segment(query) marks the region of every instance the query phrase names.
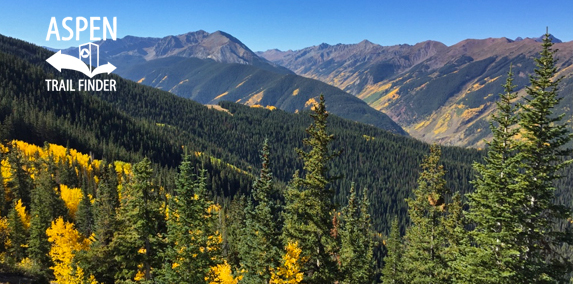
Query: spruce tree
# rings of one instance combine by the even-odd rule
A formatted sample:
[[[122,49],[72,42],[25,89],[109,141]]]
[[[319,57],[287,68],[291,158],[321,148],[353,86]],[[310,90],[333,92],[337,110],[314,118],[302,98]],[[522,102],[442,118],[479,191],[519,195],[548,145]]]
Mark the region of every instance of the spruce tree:
[[[386,256],[384,258],[384,266],[382,270],[382,275],[381,280],[383,284],[404,284],[402,272],[403,272],[403,262],[402,258],[403,254],[403,250],[402,239],[400,235],[400,230],[397,216],[395,217],[392,222],[390,234],[385,244],[387,252]]]
[[[26,255],[25,248],[26,243],[27,245],[27,233],[23,222],[19,214],[16,209],[16,201],[14,200],[12,208],[9,213],[8,218],[8,224],[10,245],[8,249],[8,253],[12,260],[16,263],[20,262]]]
[[[371,283],[372,279],[374,263],[373,258],[373,245],[370,218],[368,211],[369,203],[366,190],[365,189],[363,198],[360,202],[355,191],[354,182],[351,187],[348,204],[342,211],[340,231],[341,246],[340,251],[340,274],[342,278],[341,283],[346,283],[350,284],[357,283]]]
[[[203,170],[199,176],[195,174],[188,155],[186,155],[180,166],[180,172],[176,182],[175,195],[170,198],[167,224],[168,230],[167,238],[168,246],[165,255],[165,261],[162,271],[162,282],[167,283],[204,283],[206,278],[209,274],[211,268],[219,263],[218,259],[220,243],[220,236],[217,230],[218,213],[215,205],[211,200],[206,188],[205,175]]]
[[[12,194],[15,200],[21,199],[24,206],[29,207],[31,203],[31,190],[33,186],[33,182],[30,177],[29,173],[24,169],[26,164],[26,163],[21,153],[17,147],[13,146],[10,150],[8,157],[8,161],[11,167],[11,174],[12,178],[10,182],[7,182],[8,189]]]
[[[244,195],[236,195],[223,209],[223,214],[224,218],[221,218],[221,226],[223,234],[222,253],[227,260],[228,264],[234,267],[240,267],[241,257],[240,249],[243,241],[243,229],[246,225],[245,216],[245,208],[249,206]]]
[[[459,270],[462,274],[462,279],[467,283],[524,283],[520,271],[524,265],[523,259],[515,256],[524,255],[525,247],[519,245],[519,235],[523,233],[523,229],[521,225],[524,187],[520,181],[523,177],[520,171],[521,155],[518,150],[520,145],[516,138],[519,130],[516,126],[518,120],[517,107],[512,101],[517,98],[517,94],[513,92],[513,74],[510,67],[504,90],[496,104],[498,110],[492,115],[490,126],[493,136],[492,140],[488,144],[488,151],[484,164],[475,162],[474,167],[477,174],[474,182],[475,191],[468,195],[470,209],[467,215],[469,220],[476,228],[470,232],[470,241],[466,243],[464,255],[460,260]]]
[[[133,179],[123,189],[121,196],[121,205],[118,211],[118,229],[115,233],[111,246],[116,260],[119,265],[119,271],[116,276],[116,280],[120,281],[133,279],[137,273],[142,273],[145,280],[152,280],[153,276],[151,273],[152,268],[160,268],[160,262],[158,251],[160,241],[159,236],[159,224],[163,217],[160,211],[160,205],[158,197],[158,191],[152,183],[152,176],[153,172],[150,160],[146,158],[133,166]]]
[[[118,264],[114,257],[113,248],[109,245],[113,239],[114,233],[117,229],[116,220],[116,209],[119,205],[117,186],[116,175],[113,165],[107,165],[104,161],[103,171],[100,180],[96,189],[96,197],[92,207],[94,224],[93,225],[93,230],[95,241],[92,242],[89,250],[78,252],[76,257],[81,267],[93,274],[100,283],[114,283],[114,279],[115,275],[118,271]]]
[[[314,107],[312,116],[315,122],[305,131],[311,137],[303,139],[303,143],[311,148],[309,152],[298,149],[298,154],[302,157],[304,164],[303,168],[304,176],[300,177],[297,171],[290,183],[285,194],[286,203],[284,217],[285,221],[283,233],[283,241],[287,244],[291,242],[297,242],[302,250],[302,256],[306,261],[303,267],[306,283],[333,283],[337,275],[337,265],[333,257],[337,243],[331,233],[333,227],[332,214],[336,208],[332,201],[334,192],[330,185],[332,179],[328,175],[328,163],[334,158],[338,156],[340,152],[334,152],[329,149],[330,142],[334,139],[333,135],[328,133],[326,129],[328,114],[325,107],[324,96],[321,94],[319,103]]]
[[[31,213],[30,234],[29,247],[28,252],[35,265],[46,273],[51,265],[51,261],[48,255],[50,248],[46,232],[54,219],[60,216],[67,216],[67,209],[64,203],[55,190],[57,186],[51,175],[54,171],[54,166],[52,158],[48,156],[45,167],[39,169],[40,173],[35,181],[35,187],[32,191],[30,211]]]
[[[244,283],[269,283],[271,273],[270,269],[278,266],[281,259],[281,247],[280,234],[281,230],[280,225],[280,206],[278,198],[278,191],[273,182],[272,173],[270,167],[269,147],[267,138],[265,138],[261,152],[262,167],[259,176],[253,184],[253,202],[249,201],[247,207],[245,207],[245,225],[242,231],[242,236],[240,248],[241,260],[241,268],[245,270],[242,281]]]
[[[525,269],[523,273],[531,282],[540,283],[566,281],[565,277],[571,270],[570,261],[567,256],[561,253],[559,248],[564,244],[573,244],[571,231],[561,231],[558,225],[561,221],[566,223],[572,212],[569,207],[554,203],[555,191],[555,183],[560,177],[560,171],[572,160],[566,160],[571,154],[571,150],[564,146],[571,140],[571,136],[563,119],[565,114],[557,115],[555,109],[563,98],[558,95],[560,78],[556,78],[557,70],[555,63],[553,45],[549,32],[544,35],[540,57],[535,59],[536,65],[535,74],[530,77],[531,86],[527,87],[526,103],[522,105],[522,112],[519,122],[523,138],[523,143],[519,149],[522,154],[523,180],[523,195],[522,199],[523,213],[520,217],[522,232],[519,237],[527,251],[519,256],[525,261]]]
[[[117,179],[113,164],[109,165],[105,165],[100,182],[96,189],[96,198],[94,202],[93,212],[94,224],[94,231],[97,242],[101,245],[104,246],[108,245],[112,240],[116,225],[116,208],[119,207],[119,198],[117,188]]]
[[[92,234],[94,225],[94,221],[92,205],[90,198],[86,190],[82,188],[83,196],[78,205],[78,210],[76,216],[76,225],[77,229],[83,236],[88,237]]]
[[[411,226],[407,229],[405,237],[405,250],[403,259],[404,271],[404,283],[451,283],[452,279],[451,264],[448,248],[453,244],[449,243],[456,239],[449,235],[445,225],[449,214],[448,210],[450,205],[446,201],[449,193],[444,177],[445,171],[440,163],[441,150],[439,146],[433,145],[430,150],[430,155],[425,158],[422,164],[422,169],[418,181],[418,188],[414,190],[414,198],[407,198]]]

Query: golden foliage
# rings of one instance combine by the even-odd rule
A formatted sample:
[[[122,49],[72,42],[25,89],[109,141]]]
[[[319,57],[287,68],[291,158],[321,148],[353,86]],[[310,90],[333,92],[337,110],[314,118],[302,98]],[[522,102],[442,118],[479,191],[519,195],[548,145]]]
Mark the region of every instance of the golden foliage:
[[[414,128],[415,130],[419,130],[420,129],[428,126],[431,122],[431,120],[427,119],[422,121],[417,124],[416,125]]]
[[[311,98],[305,102],[305,107],[307,107],[311,106],[311,109],[315,109],[314,108],[318,103],[315,98]]]
[[[0,144],[0,153],[5,154],[9,152],[9,148],[5,146],[2,144]]]
[[[88,174],[93,172],[97,168],[101,167],[101,161],[93,159],[88,154],[83,154],[74,149],[67,149],[63,146],[54,144],[47,144],[47,147],[41,147],[21,141],[13,140],[11,143],[14,148],[19,150],[29,161],[34,162],[39,158],[45,160],[50,157],[57,163],[64,162],[71,166],[74,161],[82,168],[86,170]],[[32,168],[32,173],[35,173]],[[78,170],[76,167],[76,173]]]
[[[30,217],[26,212],[26,208],[27,207],[23,206],[22,201],[20,198],[16,203],[14,208],[17,212],[26,230],[27,229],[30,227]]]
[[[233,276],[231,267],[225,259],[224,264],[220,264],[211,268],[210,274],[205,280],[209,281],[209,284],[236,284],[242,279],[242,275],[235,277]]]
[[[269,105],[262,107],[264,106],[257,104],[256,104],[249,106],[252,108],[265,108],[272,111],[277,109],[275,108],[277,107],[270,105]]]
[[[17,268],[24,271],[32,271],[34,266],[34,264],[32,260],[30,258],[26,257],[27,258],[24,258],[17,264],[16,265]]]
[[[69,188],[68,186],[61,184],[60,187],[60,191],[61,197],[63,200],[70,213],[70,217],[75,220],[75,218],[78,208],[79,204],[83,197],[82,190],[79,188]]]
[[[227,95],[228,93],[228,91],[225,92],[215,97],[213,100],[217,100]]]
[[[370,136],[366,135],[363,135],[363,138],[367,141],[375,140],[375,137]]]
[[[48,241],[52,244],[49,254],[54,264],[51,268],[53,269],[56,282],[60,284],[91,283],[96,283],[92,275],[89,280],[85,281],[86,276],[82,268],[72,266],[75,254],[79,251],[88,249],[91,242],[89,239],[83,237],[74,227],[73,223],[66,222],[65,223],[61,217],[52,222],[51,226],[45,231],[48,237]]]
[[[298,246],[298,242],[292,243],[290,241],[286,247],[286,252],[283,258],[283,264],[276,269],[272,269],[271,273],[271,277],[270,284],[293,284],[300,283],[303,279],[304,274],[300,271],[302,263],[304,263],[305,259],[301,259],[300,255],[302,251]]]
[[[247,105],[251,106],[257,104],[262,100],[264,93],[264,91],[259,91],[261,92],[252,95],[245,103],[245,105]]]
[[[485,105],[481,105],[481,106],[474,108],[469,108],[465,110],[464,111],[461,116],[461,118],[465,121],[466,121],[472,118],[480,113],[484,109]]]
[[[7,218],[5,217],[1,217],[0,220],[0,242],[4,244],[6,245],[4,246],[9,246],[10,244],[8,237],[9,233],[9,223]]]
[[[298,89],[296,89],[293,91],[292,96],[295,96],[299,94],[300,90],[301,89],[296,88]]]
[[[195,151],[194,154],[196,157],[200,157],[204,156],[208,158],[212,164],[224,166],[235,171],[252,177],[253,176],[252,174],[233,165],[225,162],[222,160],[209,155],[202,152]]]
[[[134,277],[134,281],[138,282],[141,281],[145,280],[145,274],[142,270],[138,270],[136,275]]]
[[[450,113],[446,113],[443,117],[440,118],[435,128],[434,129],[434,134],[437,134],[445,132],[448,128],[449,126],[449,122],[451,118],[451,114]]]
[[[4,188],[8,189],[8,187],[9,183],[13,181],[12,170],[11,165],[7,159],[5,159],[0,162],[0,172],[2,176],[3,184]],[[8,198],[8,194],[6,194],[6,198]],[[11,200],[5,200],[9,202]]]

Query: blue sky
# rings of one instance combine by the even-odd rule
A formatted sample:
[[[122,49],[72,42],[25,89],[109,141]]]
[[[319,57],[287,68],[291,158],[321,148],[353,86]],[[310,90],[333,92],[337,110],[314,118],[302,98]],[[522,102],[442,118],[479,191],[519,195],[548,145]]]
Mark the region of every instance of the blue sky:
[[[50,41],[45,41],[51,17],[56,17],[62,37],[68,35],[61,25],[63,17],[117,17],[117,32],[119,38],[129,35],[155,37],[180,34],[201,29],[210,32],[221,30],[231,34],[255,51],[277,48],[282,50],[299,49],[325,42],[329,44],[346,43],[357,43],[365,39],[381,45],[412,44],[426,40],[435,40],[451,45],[467,38],[508,37],[539,37],[548,25],[552,34],[564,41],[573,41],[573,1],[546,1],[545,5],[537,1],[498,1],[481,0],[433,1],[427,0],[403,1],[352,1],[332,0],[328,1],[278,0],[254,1],[243,0],[223,1],[210,0],[196,1],[185,0],[159,1],[109,1],[105,0],[84,2],[58,1],[32,1],[0,0],[0,34],[19,38],[39,45],[60,48],[75,46],[89,41],[89,32],[83,32],[79,41],[58,41],[52,36]]]

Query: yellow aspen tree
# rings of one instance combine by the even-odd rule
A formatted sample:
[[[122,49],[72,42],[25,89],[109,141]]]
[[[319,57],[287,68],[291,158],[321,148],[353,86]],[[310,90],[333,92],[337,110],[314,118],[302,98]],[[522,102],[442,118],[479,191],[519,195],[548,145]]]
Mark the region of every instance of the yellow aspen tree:
[[[26,213],[26,208],[23,204],[21,199],[19,199],[15,204],[14,209],[18,214],[26,230],[29,229],[30,225],[30,215]]]
[[[46,234],[51,245],[49,256],[54,264],[51,268],[54,272],[54,276],[57,283],[64,284],[91,283],[89,284],[97,283],[92,275],[88,279],[81,267],[74,267],[73,263],[74,257],[78,251],[87,250],[90,244],[90,240],[82,236],[74,227],[73,223],[66,222],[60,217],[53,221],[52,220],[51,226],[46,230]]]
[[[272,269],[271,273],[271,277],[270,284],[293,284],[300,283],[303,279],[304,274],[301,271],[301,267],[304,262],[300,255],[302,251],[298,246],[298,242],[289,242],[286,248],[286,252],[283,258],[283,264],[276,269]]]
[[[67,186],[61,183],[60,188],[60,193],[61,197],[65,204],[68,209],[70,217],[75,220],[78,209],[79,204],[83,197],[82,190],[79,188],[70,188]]]
[[[224,263],[216,265],[211,268],[211,275],[205,280],[209,280],[209,284],[237,284],[243,277],[240,275],[236,277],[233,276],[231,267],[225,260]]]

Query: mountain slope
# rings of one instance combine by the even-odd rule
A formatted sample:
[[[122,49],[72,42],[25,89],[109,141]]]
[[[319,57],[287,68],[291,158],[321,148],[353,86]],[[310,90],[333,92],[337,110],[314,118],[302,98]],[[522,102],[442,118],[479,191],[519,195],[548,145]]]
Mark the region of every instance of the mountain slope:
[[[362,65],[353,64],[372,57],[380,58],[381,52],[367,52],[364,43],[342,47],[354,50],[354,57],[345,56],[340,47],[334,46],[314,47],[296,51],[281,52],[273,50],[258,54],[276,63],[291,68],[298,74],[326,82],[358,96],[374,108],[386,113],[413,136],[428,142],[437,142],[450,145],[482,147],[484,138],[489,137],[488,118],[502,89],[510,65],[514,66],[517,88],[522,96],[534,67],[533,59],[541,49],[538,39],[523,39],[515,41],[504,38],[490,38],[482,40],[468,39],[449,47],[434,42],[424,42],[414,46],[370,47],[369,50],[408,50],[387,55],[386,63],[369,63]],[[558,110],[571,117],[573,82],[572,72],[573,42],[562,43],[555,38],[560,75],[564,76],[561,94],[566,97]],[[413,57],[403,54],[419,54],[413,50],[425,51],[426,56],[414,57],[420,60],[404,60]],[[316,58],[331,58],[322,62],[308,61],[309,57]],[[310,68],[305,68],[307,62],[313,62]],[[403,61],[410,64],[398,64]],[[335,68],[327,69],[335,64]]]
[[[440,52],[447,48],[444,44],[433,41],[428,41],[413,45],[381,46],[365,40],[357,44],[345,44],[329,45],[324,43],[320,45],[306,48],[301,50],[281,52],[277,49],[256,53],[260,56],[280,65],[284,66],[303,76],[320,80],[340,88],[355,95],[359,94],[364,87],[392,76],[397,73],[403,72],[415,65]]]
[[[312,121],[308,112],[294,114],[278,110],[255,108],[229,102],[222,102],[219,110],[210,109],[196,102],[113,75],[97,75],[98,79],[111,78],[117,81],[117,92],[46,92],[43,79],[49,78],[78,80],[85,77],[77,72],[59,72],[44,61],[53,53],[46,50],[18,40],[0,36],[0,67],[7,72],[0,72],[0,139],[18,139],[42,145],[44,141],[66,145],[91,154],[97,159],[104,158],[110,161],[118,158],[133,162],[146,155],[163,167],[173,167],[180,161],[181,145],[186,145],[189,153],[196,153],[195,167],[207,168],[210,188],[219,196],[230,196],[238,192],[247,193],[252,183],[251,175],[255,173],[260,165],[259,154],[260,145],[265,138],[269,138],[273,175],[279,183],[287,182],[301,165],[294,148],[303,148],[302,141],[306,136],[305,129]],[[411,138],[394,134],[374,127],[330,115],[327,128],[336,136],[334,147],[345,151],[331,164],[332,174],[345,176],[332,185],[336,192],[336,202],[344,205],[352,180],[358,188],[368,188],[372,205],[372,215],[376,230],[385,230],[393,216],[399,215],[403,225],[406,221],[404,198],[408,196],[416,181],[419,163],[428,150],[428,145]],[[443,151],[444,166],[450,170],[446,179],[453,190],[464,192],[470,191],[468,181],[471,177],[471,163],[482,156],[478,151],[446,146]]]
[[[293,74],[290,70],[268,61],[258,56],[239,40],[227,33],[220,31],[210,33],[200,30],[201,31],[191,32],[175,36],[168,36],[161,38],[149,38],[130,36],[118,39],[115,41],[111,40],[94,42],[99,45],[100,53],[100,62],[111,62],[118,68],[117,72],[121,71],[123,67],[128,66],[134,63],[140,63],[156,59],[176,56],[181,57],[207,59],[212,59],[217,62],[228,63],[234,63],[257,66],[262,69],[284,74]],[[77,56],[78,48],[63,49],[63,53]],[[95,56],[95,49],[93,53]]]
[[[258,56],[235,37],[220,31],[209,33],[202,31],[161,38],[144,38],[128,36],[116,41],[99,41],[100,63],[111,62],[118,68],[114,72],[126,78],[151,86],[163,89],[183,97],[190,98],[205,104],[214,104],[222,100],[229,100],[249,105],[271,106],[292,112],[309,109],[321,93],[327,94],[331,111],[342,117],[369,124],[403,135],[408,134],[387,116],[371,108],[360,100],[348,94],[321,82],[295,76],[293,72]],[[77,56],[78,48],[64,49],[64,53]]]
[[[194,58],[168,57],[137,64],[128,69],[118,72],[119,75],[137,82],[165,90],[183,97],[189,98],[204,104],[215,104],[221,101],[230,101],[250,105],[271,106],[291,112],[296,112],[310,109],[318,99],[320,93],[325,94],[330,112],[341,117],[365,123],[403,135],[408,135],[399,126],[384,114],[373,109],[359,99],[336,88],[324,83],[292,74],[281,74],[242,64],[227,64]]]

